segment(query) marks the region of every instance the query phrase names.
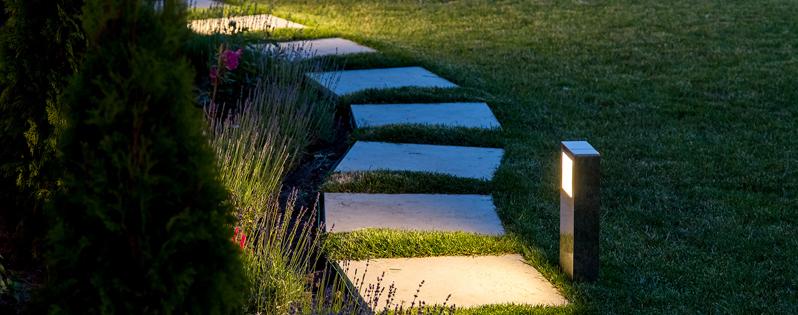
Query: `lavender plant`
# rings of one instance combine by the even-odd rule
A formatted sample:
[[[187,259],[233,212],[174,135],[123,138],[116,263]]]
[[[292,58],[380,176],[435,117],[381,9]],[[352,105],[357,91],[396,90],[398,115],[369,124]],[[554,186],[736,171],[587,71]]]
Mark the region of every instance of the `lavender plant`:
[[[263,211],[257,212],[253,224],[245,224],[248,210],[238,206],[239,230],[251,240],[242,244],[245,255],[245,267],[248,278],[253,281],[248,297],[248,310],[270,314],[287,314],[291,304],[302,300],[307,284],[305,277],[311,271],[320,252],[320,242],[319,235],[312,224],[317,213],[315,205],[311,211],[305,208],[296,209],[297,190],[293,190],[283,209],[279,207],[277,194],[263,195],[258,201]],[[238,201],[237,195],[233,201]]]
[[[294,209],[298,191],[293,191],[283,208],[278,201],[280,184],[289,169],[298,162],[300,157],[311,143],[325,140],[331,135],[333,102],[308,86],[305,81],[305,73],[320,71],[328,61],[322,58],[307,62],[284,57],[306,51],[306,47],[294,46],[288,50],[263,49],[269,32],[254,33],[261,38],[253,38],[248,26],[229,23],[232,28],[232,35],[225,35],[231,28],[205,28],[212,33],[198,38],[186,49],[190,56],[193,52],[201,58],[193,58],[195,65],[220,68],[220,57],[207,52],[223,46],[229,51],[238,52],[235,59],[245,65],[245,75],[254,74],[255,80],[242,81],[235,77],[225,77],[226,91],[234,82],[256,82],[252,84],[240,84],[240,99],[233,104],[220,103],[218,96],[211,97],[205,105],[207,125],[206,134],[215,151],[223,182],[233,196],[231,200],[236,211],[237,221],[235,242],[239,244],[244,253],[246,274],[250,281],[250,288],[246,295],[246,313],[285,314],[294,306],[312,306],[306,309],[316,309],[317,300],[313,296],[326,296],[325,287],[321,285],[315,295],[308,292],[309,282],[305,277],[315,264],[315,260],[320,254],[319,230],[308,224],[315,221],[316,209]],[[235,75],[241,68],[236,66],[227,66],[225,75]],[[326,304],[331,307],[343,305],[342,299]],[[217,80],[220,72],[211,70]],[[207,62],[195,62],[204,58]]]
[[[330,67],[327,63],[329,60],[324,58],[309,62],[285,59],[282,51],[277,50],[259,51],[252,54],[261,54],[258,67],[262,78],[250,99],[261,112],[264,118],[276,118],[283,134],[291,135],[293,140],[289,148],[297,153],[289,158],[287,167],[295,166],[304,151],[311,143],[327,141],[332,135],[333,115],[334,103],[330,97],[322,96],[314,89],[310,88],[307,84],[305,74],[311,72],[318,72]],[[304,48],[295,46],[291,52],[296,54]]]
[[[306,294],[310,285],[306,279],[321,251],[320,230],[309,224],[316,221],[317,209],[295,209],[297,191],[292,192],[284,207],[280,207],[278,200],[279,188],[289,154],[287,148],[293,140],[289,138],[280,139],[280,128],[276,119],[268,120],[261,119],[263,114],[249,99],[238,104],[239,110],[231,110],[220,118],[217,112],[223,110],[213,103],[207,107],[208,128],[206,132],[215,150],[223,181],[233,195],[232,202],[236,210],[237,222],[237,235],[234,241],[240,244],[244,252],[245,268],[251,286],[246,295],[246,313],[284,314],[288,313],[311,314],[367,314],[377,308],[378,302],[385,292],[385,288],[379,285],[364,289],[365,301],[345,294],[332,294],[343,290],[343,284],[337,279],[332,279],[333,285],[328,287],[321,286],[312,294]],[[391,311],[401,315],[405,307],[392,304],[395,289],[391,285],[388,289],[387,302],[381,314]],[[409,309],[428,311],[432,309],[414,301]],[[363,283],[362,279],[355,283],[360,283],[359,292]],[[443,308],[435,308],[443,313]]]
[[[312,94],[305,92],[301,81],[286,79],[278,73],[275,79],[268,79],[249,93],[249,97],[228,108],[211,102],[205,105],[207,125],[206,134],[216,153],[222,180],[233,195],[232,201],[238,218],[236,229],[239,233],[235,242],[240,243],[244,253],[247,276],[250,280],[250,289],[246,296],[248,312],[264,312],[270,314],[281,314],[287,312],[289,304],[301,300],[307,284],[305,278],[319,253],[318,231],[309,227],[308,222],[315,222],[315,210],[299,209],[295,211],[296,190],[292,194],[284,208],[278,204],[279,187],[287,169],[319,132],[331,119],[318,118],[314,115],[332,116],[329,110],[317,110]]]
[[[230,110],[221,118],[217,113],[224,110],[212,102],[207,107],[206,118],[208,122],[206,133],[215,151],[223,182],[233,196],[231,200],[236,211],[237,222],[235,242],[241,244],[247,277],[250,281],[249,292],[245,295],[247,310],[277,314],[291,301],[299,298],[305,287],[304,276],[307,272],[313,248],[317,247],[318,240],[307,225],[300,229],[298,224],[292,224],[292,217],[303,218],[308,212],[302,208],[295,217],[294,206],[296,191],[292,194],[285,208],[281,209],[278,203],[279,189],[289,154],[286,148],[292,139],[281,133],[276,119],[264,120],[258,108],[253,108],[251,102],[238,103],[239,110]]]
[[[246,100],[238,104],[239,110],[235,111],[230,109],[226,115],[219,116],[218,112],[225,109],[213,103],[206,106],[206,119],[208,128],[206,132],[209,136],[209,140],[216,153],[217,163],[221,170],[221,179],[227,188],[237,192],[237,206],[249,212],[244,216],[249,224],[253,223],[255,212],[261,211],[261,205],[256,203],[274,193],[279,187],[284,176],[285,163],[291,153],[287,151],[291,138],[280,135],[277,119],[265,120],[258,109],[252,107],[252,103]]]
[[[278,139],[286,139],[286,150],[291,153],[285,168],[289,169],[297,162],[306,148],[313,142],[330,140],[332,133],[334,102],[330,97],[322,95],[308,84],[305,73],[335,70],[329,58],[311,58],[315,55],[307,52],[313,48],[308,45],[293,45],[282,49],[270,43],[269,32],[251,32],[248,25],[232,23],[232,30],[211,29],[211,35],[198,35],[187,45],[186,52],[196,67],[200,68],[199,85],[201,103],[239,103],[228,107],[235,111],[242,109],[241,104],[243,99],[270,125],[275,118],[279,128]],[[235,55],[235,65],[222,67],[222,59],[226,64],[229,59],[226,55]],[[268,18],[258,22],[258,28],[270,29]],[[335,83],[336,77],[329,77],[325,84]],[[305,60],[290,57],[299,55],[306,56]],[[223,35],[229,31],[232,35]]]
[[[368,265],[368,260],[361,278],[357,278],[358,270],[354,271],[354,282],[350,290],[361,292],[355,296],[346,294],[340,295],[334,295],[343,284],[335,283],[331,286],[321,290],[315,295],[323,299],[318,300],[302,301],[304,303],[296,303],[291,306],[289,314],[318,315],[385,315],[389,314],[396,315],[420,315],[427,314],[450,315],[456,313],[456,305],[447,306],[451,293],[441,305],[429,305],[418,299],[424,280],[419,284],[413,300],[409,306],[394,303],[397,289],[393,283],[386,287],[383,283],[385,276],[384,272],[377,279],[376,284],[370,284],[364,288]],[[342,265],[345,274],[348,274],[349,266],[349,260],[343,260]]]

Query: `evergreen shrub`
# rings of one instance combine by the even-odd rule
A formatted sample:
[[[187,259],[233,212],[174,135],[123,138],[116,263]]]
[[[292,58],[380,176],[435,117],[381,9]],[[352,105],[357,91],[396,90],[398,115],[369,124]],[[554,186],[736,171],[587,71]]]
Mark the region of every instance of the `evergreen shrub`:
[[[56,150],[57,131],[63,122],[63,113],[67,108],[58,96],[67,84],[67,78],[75,73],[87,44],[79,21],[83,0],[3,0],[3,19],[4,24],[0,29],[0,148],[0,202],[5,210],[1,214],[11,230],[8,251],[3,253],[12,262],[38,257],[33,240],[45,230],[44,217],[41,211],[41,201],[58,188],[55,172],[52,166]]]
[[[65,93],[71,107],[68,127],[59,143],[64,171],[62,179],[64,191],[56,194],[47,208],[51,221],[48,242],[49,283],[37,304],[53,314],[225,314],[240,310],[246,287],[240,248],[232,242],[234,221],[229,192],[221,184],[213,153],[203,132],[202,111],[196,108],[192,88],[193,71],[180,52],[188,36],[185,21],[185,8],[179,6],[177,0],[168,0],[157,12],[152,1],[109,0],[87,2],[83,12],[83,24],[89,44],[82,66]]]

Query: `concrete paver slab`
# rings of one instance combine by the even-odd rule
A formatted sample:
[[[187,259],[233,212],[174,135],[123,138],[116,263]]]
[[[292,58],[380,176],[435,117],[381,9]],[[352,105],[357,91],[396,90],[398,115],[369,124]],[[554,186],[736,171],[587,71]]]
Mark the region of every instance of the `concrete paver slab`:
[[[480,178],[488,180],[492,179],[494,170],[499,166],[504,150],[493,148],[484,148],[411,144],[400,144],[358,141],[350,149],[334,170],[343,172],[360,170],[365,171],[382,169],[389,170],[422,171],[443,173],[461,177]]]
[[[188,27],[195,32],[201,34],[212,34],[218,32],[224,34],[230,34],[233,28],[229,27],[230,22],[236,22],[237,29],[246,28],[253,31],[260,30],[284,28],[288,28],[301,29],[306,27],[300,24],[267,14],[261,15],[257,15],[223,18],[196,20],[189,21]]]
[[[317,86],[323,91],[336,97],[367,89],[374,88],[380,89],[389,88],[395,88],[411,86],[422,87],[438,87],[449,88],[458,87],[457,85],[448,81],[421,67],[402,67],[400,68],[372,69],[364,70],[353,70],[334,72],[326,72],[308,73],[307,76],[316,82]],[[341,79],[335,84],[330,83],[337,75]]]
[[[364,261],[339,262],[353,283],[362,279],[363,271],[367,270],[362,295],[370,284],[377,285],[376,278],[386,273],[380,285],[387,288],[393,283],[396,289],[394,304],[400,304],[403,300],[406,306],[410,305],[422,280],[424,281],[416,302],[423,301],[428,305],[442,304],[451,293],[447,306],[454,304],[458,309],[490,304],[511,303],[521,304],[563,306],[569,302],[534,268],[523,262],[523,258],[517,254],[498,256],[407,258],[373,259],[368,262],[368,270]],[[381,296],[377,310],[381,310],[385,305],[387,292]]]
[[[217,7],[227,6],[231,6],[228,4],[226,4],[222,2],[211,0],[181,0],[181,2],[188,4],[189,8],[206,9]]]
[[[404,230],[447,231],[461,231],[489,235],[499,235],[504,233],[501,222],[495,211],[491,196],[483,195],[374,194],[332,193],[324,193],[325,211],[325,226],[334,227],[334,232],[344,232],[367,228],[388,228]]]
[[[341,55],[359,53],[377,52],[377,50],[364,46],[358,44],[352,41],[340,38],[323,38],[325,39],[308,40],[294,41],[278,43],[280,50],[289,53],[288,59],[292,60],[301,59],[319,56],[336,55]],[[277,47],[269,43],[265,48],[269,50],[273,50]]]
[[[436,104],[366,104],[362,105],[358,104],[351,105],[352,113],[357,127],[378,126],[393,124],[421,124],[455,126],[474,127],[483,128],[500,127],[499,123],[486,103],[440,103]]]

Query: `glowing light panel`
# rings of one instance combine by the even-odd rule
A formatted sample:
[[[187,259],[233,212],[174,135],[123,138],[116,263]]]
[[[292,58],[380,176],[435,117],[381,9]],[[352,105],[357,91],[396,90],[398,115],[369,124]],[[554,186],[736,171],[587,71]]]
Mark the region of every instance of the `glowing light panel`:
[[[573,168],[573,161],[562,151],[562,187],[569,196],[573,198],[573,191],[572,193],[573,183],[573,178],[572,180],[573,174],[572,170]]]

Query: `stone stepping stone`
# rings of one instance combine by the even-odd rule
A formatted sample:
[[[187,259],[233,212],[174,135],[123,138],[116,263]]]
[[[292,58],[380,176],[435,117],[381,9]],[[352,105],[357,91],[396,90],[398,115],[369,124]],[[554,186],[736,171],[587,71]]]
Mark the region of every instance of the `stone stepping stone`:
[[[230,22],[236,22],[237,28],[248,28],[253,31],[258,30],[285,28],[302,29],[306,26],[271,15],[263,14],[261,15],[241,16],[237,17],[208,19],[198,20],[193,20],[189,22],[188,27],[193,31],[200,34],[212,34],[218,32],[224,34],[232,33],[232,28],[229,27]]]
[[[517,254],[509,255],[471,257],[467,256],[414,258],[370,259],[367,271],[365,261],[339,262],[352,283],[363,279],[363,271],[366,270],[365,280],[360,294],[365,296],[365,289],[377,283],[376,278],[386,273],[379,287],[386,288],[394,284],[396,291],[394,303],[399,305],[403,300],[406,307],[410,305],[422,280],[425,281],[415,302],[424,301],[427,305],[442,304],[451,293],[447,306],[456,305],[457,308],[468,308],[482,305],[508,303],[535,305],[566,306],[568,302],[536,269],[523,262],[523,258]],[[382,310],[386,303],[387,290],[381,297],[376,310]]]
[[[307,75],[323,92],[336,97],[368,89],[374,88],[381,89],[407,87],[411,86],[418,87],[434,87],[451,88],[458,87],[457,85],[448,81],[421,67],[403,67],[399,68],[372,69],[364,70],[354,70],[331,72],[324,72],[308,73]],[[334,80],[340,78],[337,83]]]
[[[396,144],[390,143],[357,141],[349,150],[339,163],[334,171],[364,171],[384,169],[384,170],[437,172],[456,176],[490,180],[493,176],[494,170],[499,166],[504,150],[502,149],[453,146],[410,144]]]
[[[499,123],[486,103],[439,103],[437,104],[380,104],[376,105],[368,104],[352,104],[351,109],[356,127],[381,126],[391,124],[420,124],[454,126],[485,128],[500,127]]]
[[[345,232],[368,228],[388,228],[404,230],[445,231],[459,231],[470,232],[487,235],[499,235],[504,233],[501,222],[495,211],[491,196],[481,195],[373,194],[333,193],[324,193],[324,200],[325,226],[334,227],[332,232]]]
[[[377,50],[364,46],[358,44],[352,41],[340,38],[324,38],[326,39],[307,40],[283,42],[277,44],[281,50],[289,53],[288,60],[294,60],[308,58],[319,56],[338,55],[361,53],[377,52]],[[268,43],[265,47],[266,50],[274,50],[276,46]]]
[[[211,0],[181,0],[181,2],[188,4],[189,8],[206,9],[218,7],[230,6],[230,5],[222,2]]]

